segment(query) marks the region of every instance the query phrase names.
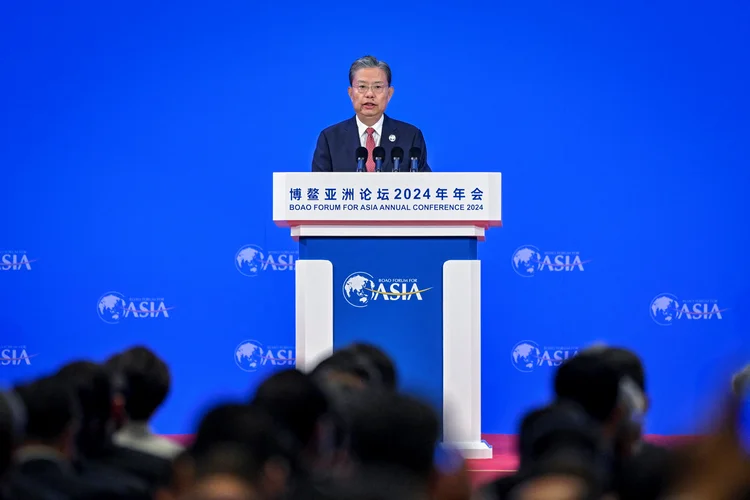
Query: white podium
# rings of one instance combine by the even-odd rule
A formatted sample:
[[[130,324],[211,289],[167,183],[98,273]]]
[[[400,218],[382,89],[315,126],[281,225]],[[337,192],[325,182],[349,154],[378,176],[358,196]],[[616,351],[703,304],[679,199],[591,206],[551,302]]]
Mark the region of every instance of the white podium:
[[[443,416],[443,442],[460,450],[466,458],[492,458],[492,449],[481,437],[481,266],[477,256],[477,242],[485,240],[485,232],[491,227],[501,225],[501,173],[384,173],[366,176],[360,173],[275,173],[273,181],[273,219],[278,225],[290,228],[292,237],[300,242],[300,255],[296,265],[296,355],[298,368],[307,372],[336,348],[359,340],[379,345],[394,358],[405,388],[424,394],[437,403]]]

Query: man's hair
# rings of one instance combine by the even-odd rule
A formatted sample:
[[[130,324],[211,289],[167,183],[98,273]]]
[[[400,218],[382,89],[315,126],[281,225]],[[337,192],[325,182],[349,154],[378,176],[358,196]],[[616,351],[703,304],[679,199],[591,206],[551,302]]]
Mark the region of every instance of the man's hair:
[[[360,342],[348,346],[346,350],[362,355],[369,359],[375,369],[379,372],[381,381],[384,388],[391,390],[395,390],[397,385],[397,373],[395,365],[392,359],[380,348],[372,344]]]
[[[143,422],[148,421],[162,404],[169,393],[171,382],[170,372],[166,363],[151,350],[144,346],[135,346],[125,351],[118,356],[112,359],[112,364],[123,380],[126,391],[125,404],[125,410],[129,418],[134,421]]]
[[[604,363],[613,368],[622,376],[627,376],[645,393],[646,389],[645,374],[645,370],[641,359],[636,353],[628,349],[621,347],[605,347],[597,353]]]
[[[594,457],[600,452],[601,435],[599,431],[599,427],[580,405],[569,401],[556,402],[544,407],[530,411],[522,418],[518,439],[518,445],[521,464],[521,469],[527,470],[529,465],[540,462],[561,454]]]
[[[257,461],[250,451],[238,444],[226,443],[221,443],[209,448],[196,459],[195,464],[195,479],[197,480],[216,475],[222,475],[233,476],[240,479],[252,479],[256,477],[262,465],[257,463]]]
[[[388,391],[368,389],[361,392],[355,396],[350,417],[350,451],[362,467],[393,468],[407,472],[422,480],[426,480],[433,470],[435,450],[440,438],[440,424],[436,413],[430,406],[412,397]]]
[[[386,76],[388,86],[391,85],[392,74],[389,66],[385,61],[380,61],[372,55],[367,55],[360,58],[353,62],[349,71],[349,81],[350,85],[353,85],[356,72],[361,69],[368,68],[377,68],[383,70]]]
[[[382,383],[381,374],[369,356],[349,349],[343,349],[334,352],[331,356],[323,360],[312,370],[311,375],[315,381],[325,379],[325,375],[332,372],[339,373],[345,373],[358,378],[367,385],[380,386]]]
[[[292,454],[290,442],[284,442],[283,435],[275,424],[271,416],[259,407],[246,404],[230,403],[219,405],[210,410],[202,419],[199,425],[195,440],[190,451],[196,463],[218,446],[233,444],[252,454],[252,458],[259,467],[273,459],[280,459],[288,461],[291,466]],[[259,475],[261,471],[257,469],[255,474]]]
[[[61,438],[77,420],[77,410],[75,398],[68,386],[57,376],[46,376],[28,384],[16,387],[15,391],[23,403],[26,409],[26,424],[25,437],[30,440],[38,440],[45,443],[51,443]]]
[[[732,377],[732,389],[735,395],[742,396],[744,392],[748,391],[750,388],[750,363]]]
[[[269,414],[279,426],[284,428],[295,437],[301,447],[307,447],[316,436],[316,429],[319,422],[328,413],[328,404],[325,394],[310,377],[295,369],[289,369],[275,373],[260,384],[255,393],[252,404],[259,406]]]
[[[555,396],[560,400],[571,401],[580,405],[589,416],[598,422],[605,422],[611,418],[618,405],[621,377],[617,370],[602,360],[600,352],[582,352],[562,363],[555,374],[554,383]]]

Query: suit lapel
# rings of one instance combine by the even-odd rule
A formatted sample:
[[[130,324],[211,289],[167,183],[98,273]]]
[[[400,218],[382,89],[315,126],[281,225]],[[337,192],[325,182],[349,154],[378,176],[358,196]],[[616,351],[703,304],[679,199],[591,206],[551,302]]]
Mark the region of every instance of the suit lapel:
[[[344,156],[347,165],[352,165],[351,171],[356,171],[356,163],[355,161],[356,149],[361,146],[358,128],[355,117],[353,117],[347,121],[345,131],[344,130],[345,137],[346,151],[344,152]]]
[[[380,142],[380,146],[384,148],[386,153],[386,158],[383,167],[383,171],[393,172],[393,165],[391,159],[392,148],[399,144],[399,137],[397,133],[397,129],[395,123],[385,114],[384,118]],[[395,136],[395,142],[391,142],[390,137]]]

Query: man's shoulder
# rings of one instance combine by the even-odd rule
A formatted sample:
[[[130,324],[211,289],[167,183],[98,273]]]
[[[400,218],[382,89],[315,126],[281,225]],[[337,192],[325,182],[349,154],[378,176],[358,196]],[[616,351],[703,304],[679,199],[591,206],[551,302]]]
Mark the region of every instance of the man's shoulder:
[[[389,122],[389,126],[392,128],[404,131],[407,130],[419,131],[420,129],[416,126],[407,122],[399,120],[386,116],[386,118]]]
[[[329,135],[336,132],[347,129],[352,126],[352,125],[356,127],[355,118],[349,118],[334,124],[327,127],[322,130],[321,134]]]

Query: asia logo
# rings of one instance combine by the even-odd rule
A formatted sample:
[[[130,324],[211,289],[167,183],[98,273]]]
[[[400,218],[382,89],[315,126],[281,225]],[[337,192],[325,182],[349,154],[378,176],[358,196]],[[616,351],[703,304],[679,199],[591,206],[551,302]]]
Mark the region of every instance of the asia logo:
[[[515,344],[511,350],[511,361],[514,367],[520,372],[529,373],[540,367],[550,368],[559,366],[564,361],[576,355],[580,348],[577,346],[553,345],[545,346],[540,347],[536,342],[529,340],[525,340]]]
[[[169,311],[174,307],[167,307],[163,297],[127,297],[120,293],[115,291],[111,291],[102,295],[97,302],[97,312],[100,319],[107,324],[116,324],[123,320],[132,319],[142,319],[169,318]]]
[[[278,345],[265,347],[260,342],[253,340],[245,340],[236,347],[234,353],[235,364],[242,370],[248,372],[255,372],[267,366],[295,366],[295,351],[293,346]]]
[[[0,250],[0,271],[28,271],[32,270],[32,263],[36,261],[36,259],[30,259],[26,251],[14,250]]]
[[[18,365],[26,366],[32,364],[32,359],[39,354],[28,354],[28,349],[26,345],[5,345],[0,347],[0,366],[20,366]]]
[[[584,264],[589,264],[590,260],[582,260],[580,252],[574,251],[548,251],[542,252],[537,247],[529,245],[525,245],[516,249],[512,256],[512,268],[519,275],[523,277],[532,277],[541,272],[545,271],[564,271],[568,272],[585,270]]]
[[[298,257],[298,251],[288,250],[278,250],[264,251],[261,247],[251,244],[242,247],[235,256],[235,265],[238,271],[243,275],[249,277],[257,277],[261,272],[268,271],[294,271],[294,264]]]
[[[377,301],[396,301],[423,300],[422,294],[430,290],[431,288],[420,288],[416,278],[392,278],[376,279],[371,274],[364,272],[357,272],[349,275],[344,281],[342,288],[343,295],[348,304],[354,307],[363,308]]]
[[[653,321],[661,326],[670,326],[679,320],[723,320],[722,314],[728,309],[721,308],[716,299],[698,299],[680,300],[675,295],[667,293],[662,293],[652,299],[649,309],[649,313]]]

